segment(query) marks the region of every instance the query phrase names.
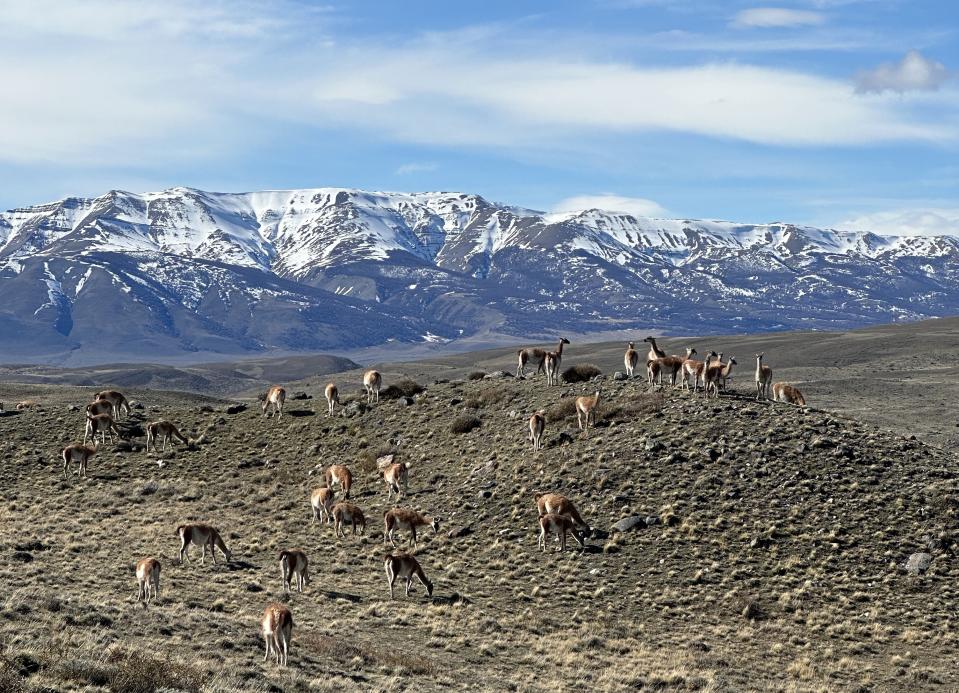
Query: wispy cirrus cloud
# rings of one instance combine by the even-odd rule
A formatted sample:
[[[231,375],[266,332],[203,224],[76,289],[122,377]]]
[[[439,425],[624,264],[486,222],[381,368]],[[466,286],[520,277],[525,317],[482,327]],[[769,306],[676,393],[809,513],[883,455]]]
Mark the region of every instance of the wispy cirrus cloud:
[[[935,91],[953,76],[943,64],[937,61],[925,58],[920,52],[911,49],[900,61],[893,63],[884,63],[873,69],[859,72],[856,77],[856,87],[858,92],[863,93],[891,91],[901,94],[910,91]]]
[[[395,175],[409,175],[417,173],[429,172],[437,170],[439,166],[435,163],[429,162],[411,162],[400,165],[395,171]]]
[[[838,223],[836,227],[843,230],[860,231],[870,231],[885,235],[921,235],[925,236],[942,235],[959,235],[959,207],[945,208],[909,208],[874,212],[850,218]]]
[[[756,7],[742,10],[735,15],[731,23],[736,28],[781,28],[811,26],[816,26],[825,23],[825,15],[816,11],[776,7]]]

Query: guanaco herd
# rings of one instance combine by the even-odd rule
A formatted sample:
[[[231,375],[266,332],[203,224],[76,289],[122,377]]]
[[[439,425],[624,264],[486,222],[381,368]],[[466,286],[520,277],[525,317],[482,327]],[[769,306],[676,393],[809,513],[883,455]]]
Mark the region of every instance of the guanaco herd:
[[[685,356],[668,355],[659,348],[654,337],[644,339],[649,345],[646,361],[647,383],[668,381],[673,388],[681,376],[680,388],[697,392],[701,384],[704,398],[719,397],[737,361],[732,357],[723,362],[723,354],[710,351],[702,362],[693,358],[697,349],[687,347]],[[88,461],[96,454],[99,445],[121,434],[116,421],[130,414],[131,405],[123,394],[114,390],[100,391],[86,408],[86,423],[83,442],[71,444],[62,450],[64,477],[73,463],[80,477],[86,477]],[[314,523],[332,524],[336,538],[345,538],[348,526],[352,535],[365,533],[366,519],[361,509],[349,500],[354,477],[347,466],[333,463],[324,471],[326,486],[314,489],[309,497]],[[584,547],[583,537],[593,532],[569,499],[557,493],[536,493],[534,499],[539,517],[538,549],[546,553],[549,537],[553,536],[565,552],[568,534]],[[261,625],[267,662],[272,655],[278,665],[287,665],[293,626],[292,612],[283,604],[271,603],[264,609]],[[215,565],[217,550],[228,563],[233,557],[217,529],[205,523],[180,524],[175,530],[180,542],[179,563],[188,562],[190,546],[200,547],[200,564],[205,563],[207,548]],[[417,549],[417,529],[427,527],[437,534],[441,520],[407,508],[396,507],[383,513],[383,542],[397,549],[396,536],[400,530],[408,535],[408,547]],[[397,579],[405,580],[405,594],[409,596],[415,577],[432,597],[433,585],[415,557],[408,553],[388,554],[383,558],[391,600]],[[782,382],[772,383],[772,369],[763,363],[764,353],[756,354],[756,401],[771,400],[805,407],[805,398],[794,386]],[[529,361],[537,363],[537,373],[545,373],[548,387],[558,384],[564,346],[571,342],[563,337],[553,352],[538,348],[520,349],[516,374],[522,378]],[[284,549],[278,554],[281,578],[285,593],[300,592],[310,583],[308,556],[300,549]],[[161,565],[156,557],[146,557],[136,562],[137,600],[147,604],[159,597]],[[409,464],[388,457],[378,470],[387,488],[387,501],[408,495]],[[170,421],[161,420],[147,424],[147,451],[165,451],[168,443],[191,443]],[[579,429],[586,431],[594,425],[603,387],[598,386],[594,394],[576,397],[575,408]],[[273,385],[263,398],[262,414],[281,420],[287,392],[285,388]],[[542,449],[546,420],[545,411],[536,411],[529,418],[529,438],[535,452]],[[378,371],[368,370],[362,380],[368,404],[378,402],[383,379]],[[634,342],[629,342],[624,357],[627,377],[633,378],[640,358]],[[331,382],[324,388],[328,416],[333,416],[340,402],[337,385]],[[17,409],[34,408],[35,402],[22,402]],[[338,503],[334,488],[341,492]]]

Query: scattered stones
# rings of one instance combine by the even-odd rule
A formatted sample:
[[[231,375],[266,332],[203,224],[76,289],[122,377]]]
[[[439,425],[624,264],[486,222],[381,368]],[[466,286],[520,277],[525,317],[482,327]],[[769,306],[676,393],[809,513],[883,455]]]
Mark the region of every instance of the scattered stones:
[[[466,536],[472,533],[472,527],[468,525],[462,526],[451,529],[448,533],[448,538],[458,538]]]
[[[201,413],[210,413],[214,412],[214,408],[211,405],[205,404],[198,407],[197,411]]]
[[[509,378],[514,378],[513,374],[502,370],[497,370],[499,371],[494,371],[485,375],[483,379],[490,380]]]
[[[627,532],[647,528],[647,523],[643,517],[636,515],[624,518],[613,525],[611,532]]]
[[[292,400],[309,400],[313,399],[312,395],[302,391],[297,391],[289,398]]]
[[[241,403],[229,406],[226,408],[225,413],[229,415],[234,415],[240,413],[244,411],[248,408],[247,405]]]
[[[645,524],[648,527],[654,526],[660,524],[660,517],[655,515],[649,515],[644,518]]]
[[[612,376],[612,381],[626,381],[628,376],[624,373],[619,371],[615,371]]]
[[[932,554],[921,552],[923,553],[915,553],[910,556],[905,565],[906,571],[913,575],[919,575],[925,573],[928,569],[933,559]]]

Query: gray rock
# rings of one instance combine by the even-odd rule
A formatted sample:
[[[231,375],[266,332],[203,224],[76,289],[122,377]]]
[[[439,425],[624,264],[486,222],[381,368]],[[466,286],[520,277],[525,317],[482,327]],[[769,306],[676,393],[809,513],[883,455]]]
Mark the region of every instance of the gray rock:
[[[634,516],[626,517],[614,524],[611,530],[613,532],[627,532],[645,528],[647,524],[643,517],[636,515]]]
[[[927,571],[933,559],[931,554],[922,552],[924,553],[915,553],[910,556],[906,563],[905,568],[910,574],[917,575],[924,573]]]
[[[234,415],[244,411],[248,408],[245,404],[237,404],[226,407],[226,413],[229,415]]]
[[[484,376],[484,379],[492,380],[493,379],[499,379],[510,378],[514,377],[512,373],[506,371],[500,370],[489,373]]]
[[[645,522],[646,526],[652,526],[660,524],[660,518],[654,515],[650,515],[645,518]]]
[[[623,381],[627,380],[627,376],[624,372],[617,371],[613,373],[612,378],[613,381]]]
[[[656,440],[647,440],[645,444],[645,450],[648,452],[657,452],[664,449],[664,447],[662,443]]]

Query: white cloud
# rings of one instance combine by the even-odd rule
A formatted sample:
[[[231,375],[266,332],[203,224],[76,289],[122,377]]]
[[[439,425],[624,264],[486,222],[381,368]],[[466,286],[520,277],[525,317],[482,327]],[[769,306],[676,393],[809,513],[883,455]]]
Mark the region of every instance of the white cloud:
[[[884,63],[873,69],[860,72],[856,77],[857,92],[863,93],[891,91],[901,93],[909,91],[933,91],[938,89],[952,76],[942,63],[924,57],[917,51],[911,50],[897,63]]]
[[[424,172],[429,172],[437,170],[438,165],[434,163],[415,162],[411,162],[400,165],[395,172],[396,175],[407,175]]]
[[[584,195],[567,198],[554,205],[552,212],[571,212],[592,209],[599,209],[607,211],[624,213],[642,217],[663,217],[669,214],[667,210],[654,201],[648,199],[623,196],[610,193],[603,193],[596,195]]]
[[[737,13],[732,22],[733,26],[741,28],[784,28],[802,26],[814,26],[824,24],[825,16],[818,12],[807,10],[801,10],[773,7],[759,7],[746,9]]]
[[[884,235],[959,235],[959,207],[953,208],[903,209],[870,213],[846,220],[836,225],[838,229],[856,231],[871,231]]]

